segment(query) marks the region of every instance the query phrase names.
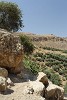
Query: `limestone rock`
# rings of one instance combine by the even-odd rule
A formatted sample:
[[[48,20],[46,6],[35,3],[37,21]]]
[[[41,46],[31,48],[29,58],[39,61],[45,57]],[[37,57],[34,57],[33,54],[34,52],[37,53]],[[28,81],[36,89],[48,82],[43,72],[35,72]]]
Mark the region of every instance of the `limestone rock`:
[[[21,45],[20,40],[18,37],[14,36],[13,35],[13,34],[1,29],[0,30],[0,66],[6,68],[10,71],[14,73],[20,72],[21,68],[20,65],[21,67],[23,56],[23,50]]]
[[[0,66],[0,76],[7,78],[8,76],[8,72],[5,68],[1,68]]]
[[[46,86],[48,85],[48,79],[46,75],[47,74],[42,73],[44,72],[39,72],[38,75],[36,75],[34,79],[41,82]]]
[[[30,85],[33,89],[35,94],[37,94],[43,96],[43,93],[45,89],[44,85],[40,82],[36,81],[32,81],[31,83],[30,81]]]
[[[7,85],[14,86],[14,84],[8,76],[7,81]]]
[[[65,96],[63,100],[67,100],[67,96],[66,98]]]
[[[45,88],[43,84],[41,82],[35,81],[30,81],[28,85],[29,86],[25,86],[24,93],[33,94],[39,95],[43,96]]]
[[[7,87],[7,85],[6,78],[5,78],[1,76],[0,77],[0,92],[2,92],[6,91]]]
[[[45,98],[48,100],[63,100],[64,90],[64,89],[56,85],[50,83],[48,87],[46,89],[45,94]]]

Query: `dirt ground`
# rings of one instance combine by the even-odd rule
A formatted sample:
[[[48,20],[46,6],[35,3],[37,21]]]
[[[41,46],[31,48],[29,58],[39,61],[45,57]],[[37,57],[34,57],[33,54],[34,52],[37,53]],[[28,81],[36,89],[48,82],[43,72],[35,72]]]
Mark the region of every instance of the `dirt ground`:
[[[14,86],[8,86],[8,88],[6,92],[5,93],[1,93],[0,96],[0,100],[46,100],[40,96],[36,96],[35,94],[24,94],[23,90],[24,92],[24,88],[28,83],[29,82],[24,82],[24,80],[20,79],[13,75],[12,77],[11,75],[11,79],[14,83]]]

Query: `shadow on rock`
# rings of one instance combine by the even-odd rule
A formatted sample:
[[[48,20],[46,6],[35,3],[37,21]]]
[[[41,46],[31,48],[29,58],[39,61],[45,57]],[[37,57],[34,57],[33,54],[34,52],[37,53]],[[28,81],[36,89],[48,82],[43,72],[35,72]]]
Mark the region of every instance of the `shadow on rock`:
[[[15,91],[11,89],[7,89],[5,92],[1,92],[1,94],[6,95],[8,95],[14,92]]]
[[[33,80],[34,75],[33,74],[29,69],[25,68],[21,71],[22,72],[16,75],[17,74],[9,74],[9,77],[13,83],[19,83],[26,82],[30,80],[34,81]]]

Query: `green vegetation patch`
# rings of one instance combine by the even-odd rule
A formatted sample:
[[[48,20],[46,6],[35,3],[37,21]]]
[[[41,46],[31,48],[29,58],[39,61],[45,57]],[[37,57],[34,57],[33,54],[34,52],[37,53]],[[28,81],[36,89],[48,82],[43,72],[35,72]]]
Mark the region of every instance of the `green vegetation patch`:
[[[34,46],[31,41],[30,38],[25,35],[21,35],[23,36],[20,36],[22,46],[23,44],[24,52],[27,54],[31,54],[33,52],[34,48]]]
[[[62,50],[50,47],[43,47],[43,49],[55,51],[62,51]]]
[[[40,70],[40,66],[35,62],[31,60],[29,59],[31,58],[25,57],[25,59],[23,61],[25,67],[31,70],[33,74],[37,74]]]
[[[54,70],[49,68],[48,70],[48,68],[43,71],[45,72],[47,76],[53,84],[60,85],[61,85],[61,81],[59,75],[57,74],[54,73],[56,72],[52,71]]]
[[[49,66],[48,67],[53,69],[54,71],[59,73],[61,75],[67,79],[67,56],[66,56],[59,54],[48,53],[46,54],[40,53],[36,53],[35,55],[34,53],[34,57],[35,57],[37,61],[41,62],[45,62],[45,66]],[[37,59],[38,58],[40,59]]]
[[[66,85],[64,87],[64,91],[67,95],[67,82]]]

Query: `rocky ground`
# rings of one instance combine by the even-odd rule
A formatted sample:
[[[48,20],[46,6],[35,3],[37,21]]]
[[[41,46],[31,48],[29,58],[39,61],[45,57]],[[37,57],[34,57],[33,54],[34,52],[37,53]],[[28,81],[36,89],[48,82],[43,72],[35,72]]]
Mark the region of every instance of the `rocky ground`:
[[[46,100],[44,98],[40,96],[36,96],[35,94],[25,94],[24,92],[25,86],[26,86],[30,83],[28,82],[24,82],[24,80],[17,78],[14,74],[12,78],[12,76],[13,75],[10,76],[13,82],[14,82],[14,86],[8,86],[8,87],[7,91],[1,94],[0,95],[0,100]]]
[[[26,84],[27,86],[27,82],[23,82],[25,83],[15,83],[15,86],[12,87],[8,89],[6,93],[3,94],[5,95],[1,94],[0,95],[0,100],[44,100],[42,97],[31,94],[25,94],[23,93],[24,87]]]
[[[28,86],[29,82],[28,80],[28,82],[25,80],[19,78],[15,75],[10,74],[9,76],[14,84],[14,86],[12,86],[8,85],[7,90],[7,91],[1,93],[0,96],[0,100],[45,100],[45,98],[39,95],[33,94],[29,94],[25,92],[23,91],[25,91],[25,87]],[[67,100],[66,96],[65,98],[64,96],[65,99],[63,100]]]

